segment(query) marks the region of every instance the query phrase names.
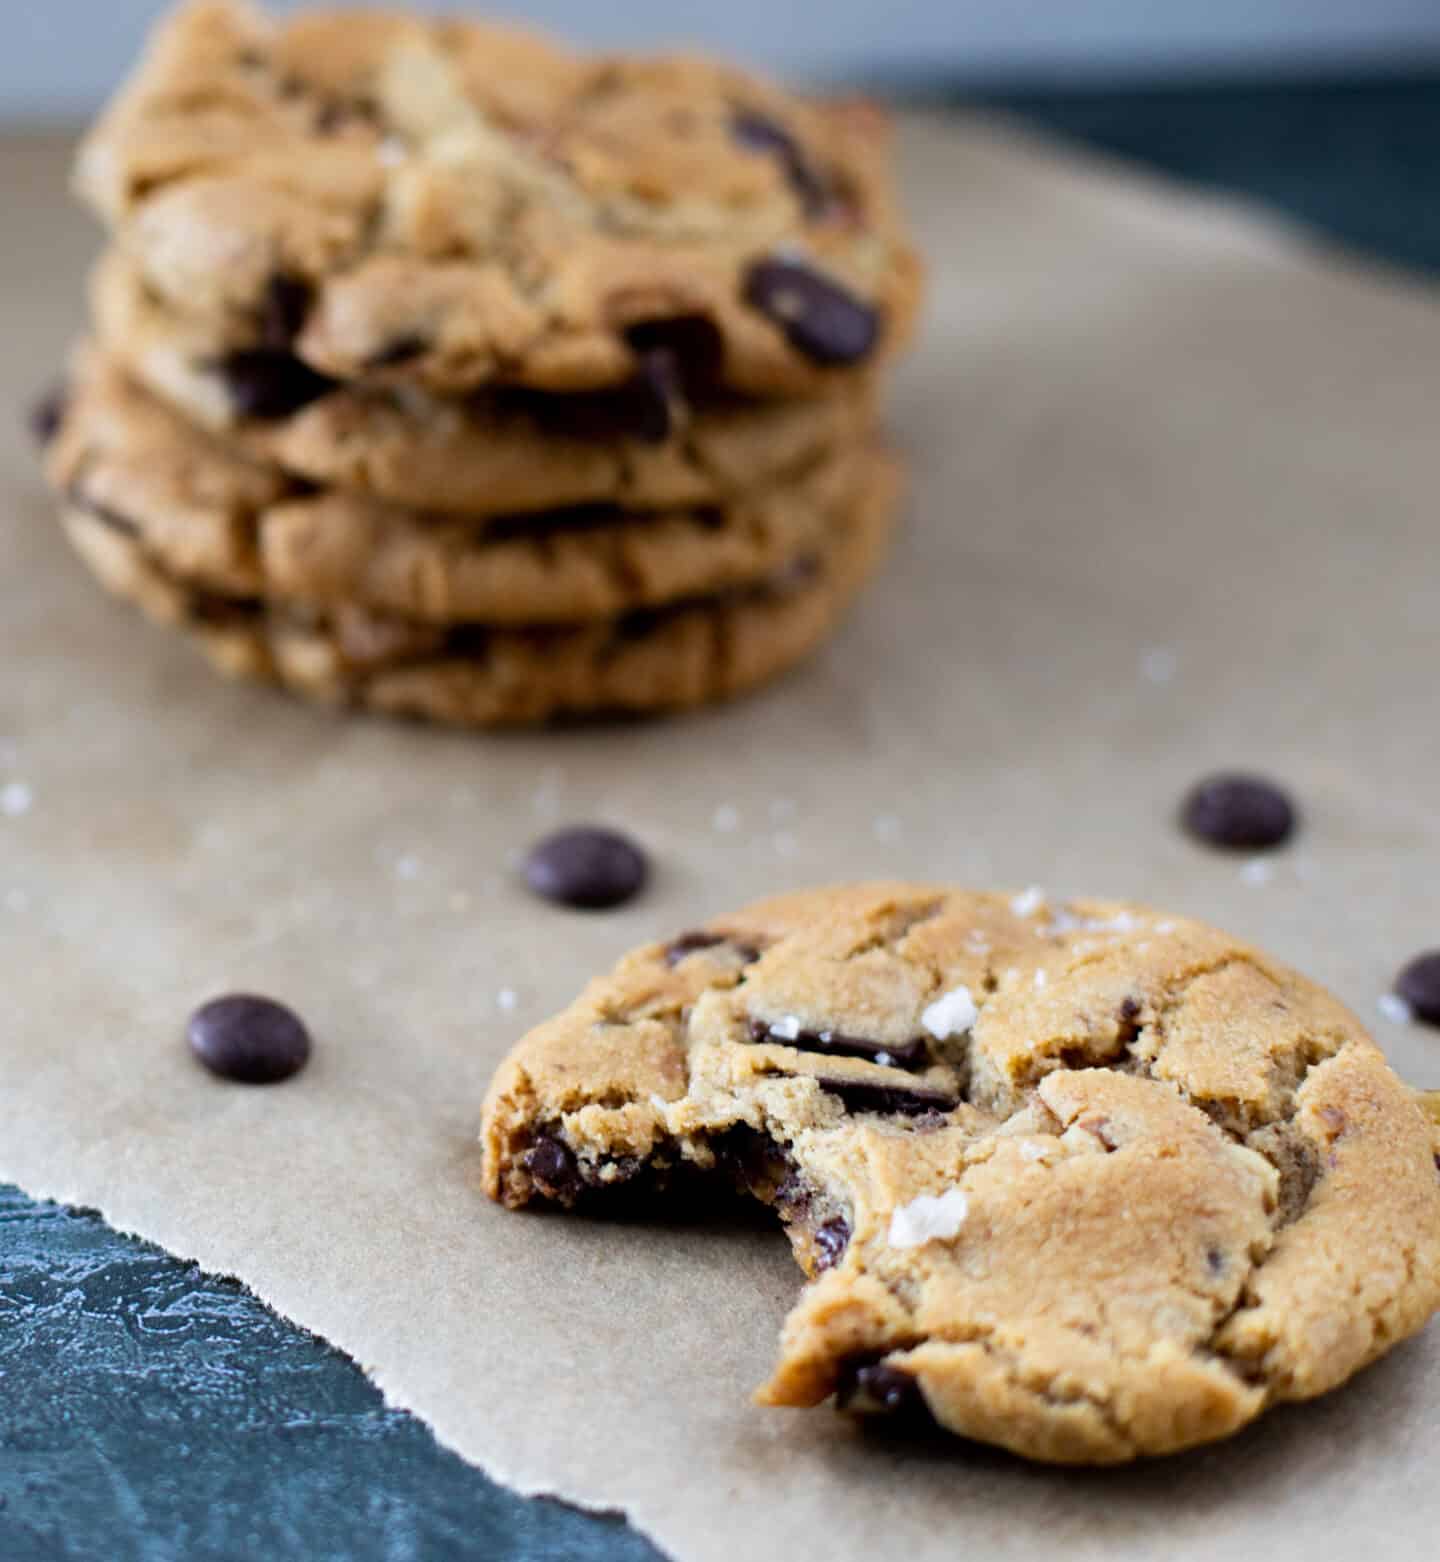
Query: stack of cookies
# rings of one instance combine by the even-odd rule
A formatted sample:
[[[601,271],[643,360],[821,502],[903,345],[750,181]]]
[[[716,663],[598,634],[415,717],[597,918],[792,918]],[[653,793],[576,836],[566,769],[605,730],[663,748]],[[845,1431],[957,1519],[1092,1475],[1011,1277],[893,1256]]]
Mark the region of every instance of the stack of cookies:
[[[77,186],[112,234],[92,285],[92,331],[47,419],[48,465],[70,540],[104,585],[190,637],[226,673],[279,682],[311,697],[475,726],[692,706],[750,689],[792,665],[823,640],[884,551],[899,479],[877,439],[875,409],[882,373],[908,336],[920,293],[919,267],[894,208],[881,119],[866,105],[802,102],[719,65],[693,58],[584,58],[503,27],[354,10],[273,22],[241,0],[195,0],[162,25],[137,73],[85,142]]]

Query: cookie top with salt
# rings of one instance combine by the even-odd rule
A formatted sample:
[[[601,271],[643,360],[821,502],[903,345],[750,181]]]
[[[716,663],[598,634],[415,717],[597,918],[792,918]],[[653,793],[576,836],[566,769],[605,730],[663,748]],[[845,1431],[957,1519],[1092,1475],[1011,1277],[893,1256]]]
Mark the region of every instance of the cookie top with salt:
[[[790,1318],[764,1403],[808,1406],[832,1395],[856,1412],[917,1404],[948,1429],[1051,1461],[1111,1462],[1183,1448],[1232,1433],[1273,1403],[1323,1393],[1422,1325],[1440,1304],[1440,1177],[1437,1129],[1350,1012],[1321,988],[1220,931],[1134,906],[882,883],[785,895],[639,950],[518,1045],[492,1082],[483,1120],[489,1192],[513,1207],[535,1200],[590,1207],[625,1185],[659,1185],[684,1199],[692,1172],[722,1177],[776,1207],[810,1282]]]
[[[810,102],[705,58],[580,56],[528,33],[489,24],[356,9],[315,12],[276,22],[245,0],[191,0],[159,28],[141,65],[86,142],[76,171],[79,190],[112,227],[154,293],[182,310],[227,323],[230,348],[294,354],[311,370],[343,380],[377,377],[452,392],[500,382],[567,391],[618,385],[663,359],[668,372],[762,395],[811,394],[885,358],[905,339],[919,300],[920,271],[895,205],[883,115],[863,102]]]

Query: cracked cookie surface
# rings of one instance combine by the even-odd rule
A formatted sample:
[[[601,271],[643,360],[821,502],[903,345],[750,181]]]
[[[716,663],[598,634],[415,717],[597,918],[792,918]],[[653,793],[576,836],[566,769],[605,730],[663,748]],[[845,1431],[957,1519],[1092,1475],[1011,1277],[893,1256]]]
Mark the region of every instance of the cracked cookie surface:
[[[487,1094],[483,1131],[488,1192],[514,1208],[536,1200],[586,1207],[628,1184],[684,1190],[692,1173],[717,1176],[776,1207],[810,1282],[786,1324],[776,1370],[759,1398],[777,1406],[836,1401],[856,1413],[924,1412],[949,1430],[1052,1462],[1107,1463],[1175,1451],[1233,1433],[1273,1403],[1324,1393],[1423,1325],[1440,1303],[1440,1136],[1351,1012],[1314,984],[1216,929],[1129,905],[871,884],[778,897],[635,953],[512,1051]]]
[[[853,507],[853,497],[886,459],[863,444],[798,473],[789,483],[722,505],[641,512],[597,504],[538,514],[465,516],[429,513],[313,486],[237,454],[229,443],[200,432],[131,381],[109,358],[94,351],[78,354],[46,462],[49,482],[71,507],[130,534],[148,558],[178,584],[221,595],[314,609],[356,608],[430,624],[539,625],[605,620],[763,583],[824,553]]]
[[[683,599],[606,620],[563,625],[430,624],[345,601],[318,607],[200,588],[176,576],[138,525],[101,504],[62,497],[61,521],[72,545],[106,590],[137,605],[154,622],[183,631],[219,671],[239,679],[279,684],[310,700],[467,727],[524,725],[570,716],[658,713],[684,709],[747,693],[801,662],[834,630],[854,595],[882,560],[895,519],[901,486],[898,470],[877,454],[833,517],[833,526],[818,548],[769,576],[710,596]]]
[[[815,398],[761,401],[687,384],[678,365],[659,354],[627,385],[587,393],[559,394],[499,387],[464,397],[438,397],[415,386],[340,383],[312,373],[289,350],[235,350],[209,322],[164,306],[149,293],[135,265],[114,249],[96,267],[90,289],[95,329],[106,351],[135,381],[238,449],[318,483],[388,502],[469,515],[535,511],[588,503],[611,503],[644,510],[715,504],[785,481],[867,439],[874,415],[874,387],[862,377]]]
[[[274,22],[244,0],[193,0],[159,27],[137,72],[84,144],[75,181],[162,298],[225,323],[235,347],[291,350],[316,371],[341,379],[384,377],[448,392],[499,382],[571,391],[626,382],[656,348],[705,359],[721,382],[750,393],[810,395],[891,355],[908,336],[920,294],[919,266],[894,205],[883,116],[867,104],[805,102],[739,72],[695,57],[583,57],[515,29],[362,10],[318,12]]]

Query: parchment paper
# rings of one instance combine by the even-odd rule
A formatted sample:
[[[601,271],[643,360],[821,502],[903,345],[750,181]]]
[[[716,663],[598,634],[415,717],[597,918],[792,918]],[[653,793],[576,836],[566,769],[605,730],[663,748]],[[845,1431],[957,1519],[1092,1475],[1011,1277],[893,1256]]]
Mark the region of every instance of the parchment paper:
[[[1227,924],[1336,986],[1416,1083],[1440,1084],[1440,1037],[1380,1020],[1375,1003],[1401,958],[1440,940],[1440,724],[1436,721],[1440,308],[1421,286],[1329,262],[1283,230],[974,124],[920,124],[904,138],[910,188],[935,270],[927,341],[896,399],[896,426],[918,469],[914,514],[896,560],[838,643],[804,674],[750,703],[668,724],[482,740],[317,714],[277,696],[219,685],[181,645],[104,600],[67,556],[17,435],[3,438],[5,612],[0,617],[0,1174],[244,1279],[280,1311],[345,1348],[462,1454],[520,1488],[622,1510],[678,1559],[1158,1558],[1419,1556],[1439,1532],[1440,1331],[1418,1341],[1319,1406],[1280,1413],[1229,1446],[1135,1471],[1069,1475],[962,1449],[885,1451],[827,1412],[777,1413],[749,1405],[800,1279],[778,1234],[745,1226],[659,1228],[501,1213],[477,1194],[473,1129],[488,1072],[511,1040],[629,946],[787,885],[901,874],[1140,898]],[[54,365],[75,319],[89,232],[63,205],[58,146],[9,142],[0,151],[5,190],[3,401],[14,404]],[[589,918],[533,904],[513,883],[511,854],[551,822],[594,819],[629,828],[654,850],[659,880],[634,909]],[[313,1023],[320,1051],[303,1078],[270,1092],[217,1084],[186,1058],[179,1031],[197,999],[238,986],[285,996]],[[1307,810],[1298,848],[1257,868],[1192,847],[1171,826],[1175,798],[1201,771],[1239,762],[1289,779]]]

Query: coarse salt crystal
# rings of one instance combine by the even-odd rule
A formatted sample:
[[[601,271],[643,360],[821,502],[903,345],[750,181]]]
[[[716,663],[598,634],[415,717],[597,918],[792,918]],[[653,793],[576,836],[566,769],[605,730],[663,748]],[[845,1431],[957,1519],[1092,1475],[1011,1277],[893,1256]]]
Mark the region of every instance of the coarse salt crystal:
[[[918,1247],[932,1240],[946,1240],[957,1235],[968,1215],[969,1203],[966,1194],[960,1188],[953,1188],[938,1196],[920,1195],[892,1212],[888,1233],[889,1245],[898,1249]]]
[[[1046,892],[1038,886],[1031,886],[1013,898],[1011,902],[1011,912],[1018,917],[1029,917],[1044,906],[1047,900]]]
[[[978,1010],[968,986],[960,985],[936,999],[926,1007],[921,1016],[922,1025],[936,1039],[943,1040],[962,1035],[972,1028],[978,1016]]]
[[[1398,1024],[1408,1024],[1413,1022],[1414,1014],[1412,1007],[1404,998],[1394,993],[1385,993],[1380,996],[1377,1006],[1382,1016],[1388,1020]]]
[[[801,1032],[801,1022],[798,1016],[792,1015],[783,1016],[770,1024],[769,1028],[771,1036],[783,1040],[797,1040]]]

